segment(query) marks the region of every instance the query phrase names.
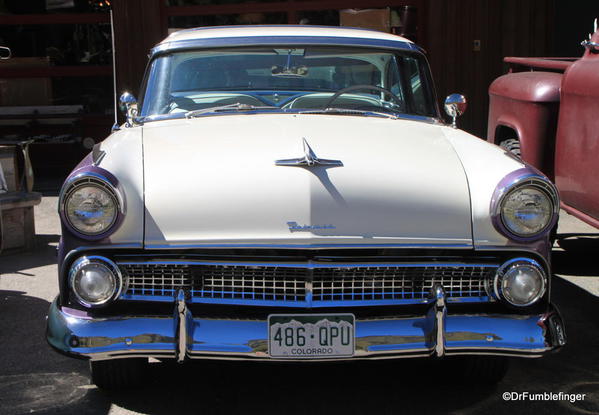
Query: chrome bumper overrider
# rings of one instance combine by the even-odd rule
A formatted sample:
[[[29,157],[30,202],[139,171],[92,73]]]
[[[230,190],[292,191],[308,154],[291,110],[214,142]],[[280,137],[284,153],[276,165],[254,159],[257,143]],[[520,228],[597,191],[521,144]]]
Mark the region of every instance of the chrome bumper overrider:
[[[47,337],[49,344],[59,352],[95,360],[130,357],[172,358],[182,361],[188,358],[231,359],[257,359],[274,360],[268,356],[267,320],[246,320],[194,318],[181,291],[178,295],[172,317],[154,316],[93,319],[69,309],[61,309],[55,300],[51,305],[48,318]],[[388,358],[474,354],[507,355],[530,357],[539,357],[564,345],[566,341],[562,320],[555,308],[544,314],[527,315],[505,314],[479,314],[457,315],[449,314],[442,287],[436,287],[427,315],[378,319],[355,320],[356,348],[354,359],[367,358]]]

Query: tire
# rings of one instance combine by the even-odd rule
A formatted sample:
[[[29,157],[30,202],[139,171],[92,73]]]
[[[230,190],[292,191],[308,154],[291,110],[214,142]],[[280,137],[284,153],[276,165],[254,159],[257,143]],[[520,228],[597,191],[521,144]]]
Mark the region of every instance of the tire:
[[[467,356],[460,358],[459,364],[462,368],[462,372],[465,380],[469,383],[478,384],[493,385],[498,383],[503,379],[507,372],[509,367],[509,359],[505,357],[495,356]]]
[[[521,158],[521,154],[520,143],[518,139],[507,139],[500,142],[499,146],[503,148],[512,154],[519,158]]]
[[[107,390],[120,390],[133,388],[141,385],[145,375],[148,364],[148,360],[144,358],[129,358],[122,359],[95,361],[90,362],[91,381],[99,388]]]

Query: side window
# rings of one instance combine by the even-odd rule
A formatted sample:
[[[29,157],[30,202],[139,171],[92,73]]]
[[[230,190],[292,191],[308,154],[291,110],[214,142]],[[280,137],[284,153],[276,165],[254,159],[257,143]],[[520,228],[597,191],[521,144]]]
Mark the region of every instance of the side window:
[[[427,95],[423,84],[424,76],[421,72],[421,67],[417,59],[410,57],[403,57],[404,63],[403,67],[406,73],[406,81],[412,97],[414,106],[414,110],[417,114],[428,115],[428,110]]]
[[[399,70],[399,66],[398,65],[395,56],[393,60],[388,63],[387,78],[387,89],[388,89],[399,98],[400,98],[402,102],[405,102],[405,98],[403,92]]]

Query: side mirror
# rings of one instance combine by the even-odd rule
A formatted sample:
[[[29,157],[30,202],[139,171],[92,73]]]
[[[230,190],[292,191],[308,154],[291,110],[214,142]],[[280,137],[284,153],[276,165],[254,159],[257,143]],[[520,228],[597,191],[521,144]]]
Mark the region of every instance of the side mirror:
[[[12,53],[10,48],[4,46],[0,46],[0,59],[2,60],[6,60],[11,58],[12,57]]]
[[[467,107],[467,100],[463,95],[454,93],[448,96],[447,97],[444,104],[445,111],[452,119],[452,128],[458,128],[456,123],[457,117],[462,115],[466,111]]]
[[[119,108],[124,114],[126,118],[126,126],[131,127],[136,124],[137,124],[136,119],[138,115],[138,108],[137,99],[133,95],[128,92],[124,92],[119,99]]]

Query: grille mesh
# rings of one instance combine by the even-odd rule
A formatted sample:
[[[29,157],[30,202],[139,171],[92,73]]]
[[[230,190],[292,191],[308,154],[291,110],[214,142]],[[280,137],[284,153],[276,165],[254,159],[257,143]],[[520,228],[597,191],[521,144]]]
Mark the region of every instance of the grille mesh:
[[[451,268],[435,267],[389,267],[363,268],[347,269],[317,269],[314,273],[314,300],[321,301],[341,301],[350,300],[354,301],[410,299],[426,299],[434,284],[439,283],[443,286],[448,297],[475,297],[486,296],[485,285],[485,280],[490,269],[482,267],[455,267]]]
[[[199,278],[202,282],[201,287],[192,289],[192,297],[198,296],[205,298],[223,298],[272,301],[304,301],[306,296],[305,283],[303,276],[304,270],[297,268],[271,267],[215,266],[203,267],[199,270]]]
[[[144,297],[173,297],[180,287],[189,291],[193,300],[229,300],[291,302],[302,303],[310,300],[319,302],[412,300],[419,302],[427,298],[434,284],[439,283],[444,287],[447,296],[451,298],[486,297],[485,281],[493,277],[497,267],[469,266],[370,266],[313,268],[242,265],[203,265],[153,264],[120,264],[121,269],[127,277],[128,284],[122,298],[137,299]]]

